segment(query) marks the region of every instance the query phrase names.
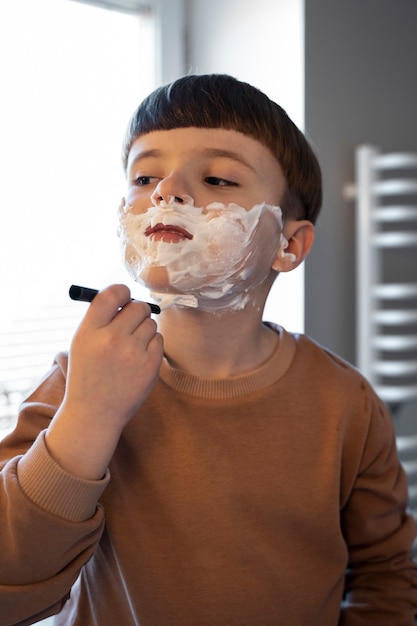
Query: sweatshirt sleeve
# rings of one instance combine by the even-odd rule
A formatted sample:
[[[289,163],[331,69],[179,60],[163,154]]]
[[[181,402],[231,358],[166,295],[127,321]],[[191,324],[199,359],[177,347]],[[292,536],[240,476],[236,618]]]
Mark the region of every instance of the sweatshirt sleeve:
[[[365,412],[368,416],[368,428],[348,498],[342,507],[342,526],[349,553],[349,563],[346,577],[345,596],[339,626],[359,626],[363,624],[377,624],[381,626],[414,626],[417,612],[417,571],[411,552],[416,533],[416,524],[407,510],[408,497],[406,476],[398,460],[391,417],[387,409],[375,394],[369,388],[365,404]]]
[[[108,474],[98,481],[83,480],[66,473],[49,454],[45,441],[45,430],[59,406],[64,393],[66,360],[65,355],[59,355],[51,371],[23,405],[15,431],[0,443],[0,612],[2,626],[29,624],[60,611],[67,598],[80,570],[93,554],[102,534],[104,523],[104,512],[98,500],[109,481]]]

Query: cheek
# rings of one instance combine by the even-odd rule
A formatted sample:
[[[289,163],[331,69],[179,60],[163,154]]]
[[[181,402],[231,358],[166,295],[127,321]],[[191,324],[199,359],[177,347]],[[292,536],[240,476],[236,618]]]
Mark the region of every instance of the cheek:
[[[148,210],[148,209],[151,204],[150,198],[151,194],[151,190],[147,188],[146,189],[133,187],[128,187],[125,197],[125,204],[130,206],[133,213],[143,213]]]
[[[269,213],[264,213],[261,218],[252,240],[248,248],[250,255],[248,262],[248,266],[257,269],[262,272],[269,272],[281,246],[281,229],[275,217]]]

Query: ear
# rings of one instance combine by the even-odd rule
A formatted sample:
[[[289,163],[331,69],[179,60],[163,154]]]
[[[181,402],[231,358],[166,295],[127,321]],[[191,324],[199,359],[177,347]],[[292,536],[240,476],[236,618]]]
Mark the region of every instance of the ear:
[[[287,272],[299,266],[309,253],[314,241],[314,237],[315,231],[313,223],[307,220],[288,220],[284,225],[282,234],[283,238],[282,244],[272,265],[272,269],[281,272]]]

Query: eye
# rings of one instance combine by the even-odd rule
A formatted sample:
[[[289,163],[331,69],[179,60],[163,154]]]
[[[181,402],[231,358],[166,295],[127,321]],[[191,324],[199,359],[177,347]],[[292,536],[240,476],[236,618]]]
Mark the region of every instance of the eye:
[[[237,184],[229,180],[214,176],[210,176],[205,178],[205,182],[213,186],[237,186]]]
[[[134,177],[133,182],[135,185],[140,186],[144,186],[152,184],[156,182],[158,177],[142,175],[139,175]]]

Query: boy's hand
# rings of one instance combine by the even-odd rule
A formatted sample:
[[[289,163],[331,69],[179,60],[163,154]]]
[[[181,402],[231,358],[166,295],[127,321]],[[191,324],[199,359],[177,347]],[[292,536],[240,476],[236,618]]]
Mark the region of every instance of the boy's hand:
[[[157,379],[163,353],[163,344],[161,335],[157,333],[157,325],[150,315],[150,307],[145,303],[132,301],[128,288],[122,285],[116,285],[106,289],[98,294],[91,304],[73,339],[70,351],[66,403],[87,405],[90,413],[92,409],[100,416],[101,421],[112,421],[117,426],[123,427],[147,397]]]
[[[130,290],[124,285],[114,285],[99,293],[94,299],[74,336],[70,349],[66,393],[62,404],[50,426],[47,436],[47,443],[51,453],[66,470],[86,478],[100,478],[107,467],[123,428],[147,398],[157,380],[163,353],[163,342],[155,322],[150,316],[150,307],[145,303],[131,301]]]

